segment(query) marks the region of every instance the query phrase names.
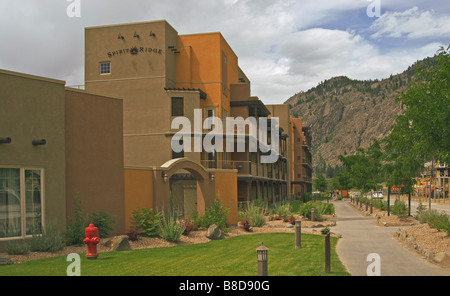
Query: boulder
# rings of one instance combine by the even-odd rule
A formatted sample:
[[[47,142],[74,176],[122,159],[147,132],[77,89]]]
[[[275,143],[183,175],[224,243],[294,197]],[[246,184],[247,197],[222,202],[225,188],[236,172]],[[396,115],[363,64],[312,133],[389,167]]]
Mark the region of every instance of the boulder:
[[[129,250],[131,249],[128,238],[125,234],[121,236],[116,236],[109,238],[103,239],[101,243],[100,243],[102,247],[106,248],[109,251],[124,251]]]
[[[208,229],[206,235],[206,237],[212,240],[216,240],[223,239],[224,237],[224,233],[217,225],[213,224]]]
[[[441,252],[436,254],[435,253],[433,260],[438,263],[446,266],[450,266],[450,255],[449,253]]]

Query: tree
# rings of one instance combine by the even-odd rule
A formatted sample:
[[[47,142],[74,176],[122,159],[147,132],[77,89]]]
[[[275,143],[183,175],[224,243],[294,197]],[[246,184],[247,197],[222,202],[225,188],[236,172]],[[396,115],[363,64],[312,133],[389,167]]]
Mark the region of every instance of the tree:
[[[328,183],[324,175],[322,174],[318,174],[314,180],[314,186],[318,191],[323,192],[327,191]]]
[[[387,163],[385,167],[389,177],[389,182],[394,185],[412,185],[412,179],[418,175],[426,162],[439,160],[448,163],[450,159],[450,96],[450,63],[449,46],[446,50],[442,47],[431,61],[426,64],[416,64],[416,73],[412,84],[406,92],[397,98],[397,102],[401,103],[404,110],[402,114],[396,117],[396,123],[392,126],[390,135],[384,139]]]
[[[340,155],[338,158],[343,164],[345,169],[343,182],[346,182],[348,187],[360,189],[361,191],[366,192],[373,190],[375,191],[379,189],[379,185],[382,181],[382,159],[383,155],[380,142],[377,140],[373,140],[373,144],[366,150],[362,148],[358,148],[355,154],[347,156]]]

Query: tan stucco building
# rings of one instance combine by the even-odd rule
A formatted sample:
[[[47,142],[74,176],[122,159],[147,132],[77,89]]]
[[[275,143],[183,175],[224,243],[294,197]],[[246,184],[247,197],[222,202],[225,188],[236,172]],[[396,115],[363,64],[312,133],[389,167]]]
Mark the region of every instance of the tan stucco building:
[[[231,223],[237,223],[237,203],[247,203],[260,197],[270,202],[280,201],[292,197],[293,191],[291,180],[294,159],[291,142],[291,119],[288,105],[265,106],[258,97],[251,95],[251,82],[240,68],[237,56],[221,34],[217,32],[198,34],[180,35],[166,20],[85,28],[86,50],[85,66],[86,90],[124,98],[124,147],[126,211],[128,216],[137,207],[167,208],[170,191],[177,209],[186,216],[195,209],[201,213],[217,196],[226,204],[233,205]],[[260,161],[261,153],[247,150],[243,152],[227,151],[226,145],[212,153],[205,150],[195,151],[194,142],[202,139],[212,130],[201,128],[199,137],[184,138],[183,143],[190,152],[174,153],[171,146],[173,137],[180,129],[170,127],[173,120],[181,116],[188,118],[194,131],[195,120],[194,111],[199,109],[203,119],[213,116],[218,117],[224,125],[227,118],[280,117],[280,156],[275,163],[265,164]],[[181,164],[178,171],[167,174],[166,170],[177,162]],[[248,148],[249,136],[247,127],[245,140]],[[147,188],[140,195],[136,188]],[[305,183],[311,180],[302,178]]]
[[[64,81],[51,79],[4,70],[0,71],[0,248],[9,240],[30,237],[35,226],[45,228],[48,224],[56,225],[60,231],[64,231],[68,218],[73,217],[75,201],[80,200],[87,214],[103,210],[113,216],[116,223],[113,233],[123,233],[124,227],[123,151],[122,100],[67,88]]]
[[[228,222],[235,225],[238,221],[238,206],[260,198],[270,203],[300,196],[311,189],[310,148],[310,135],[300,120],[291,118],[289,105],[265,105],[258,97],[251,94],[251,82],[239,66],[238,57],[222,35],[217,32],[200,34],[180,35],[167,21],[158,21],[91,27],[85,29],[85,90],[68,89],[63,81],[0,70],[0,185],[7,184],[0,189],[0,244],[5,240],[27,237],[30,222],[56,221],[62,230],[74,211],[75,201],[79,199],[87,213],[102,210],[112,215],[116,223],[114,233],[123,233],[128,229],[133,211],[142,208],[152,208],[159,211],[167,211],[172,197],[174,207],[181,215],[188,216],[195,211],[201,214],[217,197],[230,211]],[[227,118],[259,119],[267,118],[267,128],[278,118],[279,127],[277,136],[278,154],[273,162],[265,163],[260,160],[270,152],[249,150],[250,142],[268,146],[246,124],[241,135],[237,124],[225,133]],[[197,148],[208,136],[224,131],[223,143],[212,141],[215,149]],[[185,118],[191,125],[180,142],[173,137],[180,134],[181,126],[172,126],[174,119]],[[207,117],[217,117],[223,126],[223,130],[203,125]],[[172,149],[173,142],[184,145],[185,151],[177,152]],[[11,189],[15,191],[17,203],[12,205]],[[272,127],[268,132],[268,140],[276,132]],[[246,148],[242,152],[238,150],[242,142]],[[228,139],[235,141],[233,145],[227,146]],[[33,190],[27,187],[29,177]]]

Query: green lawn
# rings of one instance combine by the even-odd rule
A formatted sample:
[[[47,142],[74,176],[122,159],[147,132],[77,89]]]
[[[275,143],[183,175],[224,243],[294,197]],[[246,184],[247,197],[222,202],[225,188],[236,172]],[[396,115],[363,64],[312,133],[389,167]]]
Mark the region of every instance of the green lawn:
[[[120,252],[100,253],[98,260],[87,260],[82,253],[81,258],[81,276],[257,276],[256,248],[260,246],[262,241],[269,249],[268,270],[269,276],[323,276],[327,275],[340,276],[349,275],[337,257],[335,250],[337,238],[331,237],[331,274],[325,274],[325,253],[324,249],[325,241],[325,236],[302,234],[302,249],[295,249],[295,233],[274,233],[270,234],[253,234],[195,245],[188,245],[165,248],[138,250]],[[67,262],[65,257],[55,257],[6,266],[0,266],[0,276],[12,275],[17,276],[65,276],[67,268],[71,262]]]

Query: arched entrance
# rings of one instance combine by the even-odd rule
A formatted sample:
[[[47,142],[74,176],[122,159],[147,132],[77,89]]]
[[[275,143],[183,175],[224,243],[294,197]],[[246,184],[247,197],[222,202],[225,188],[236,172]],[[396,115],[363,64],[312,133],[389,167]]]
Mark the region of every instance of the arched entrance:
[[[159,168],[164,184],[161,189],[157,189],[156,195],[157,203],[163,206],[166,211],[170,206],[169,201],[172,192],[173,208],[179,213],[187,217],[195,210],[200,214],[204,214],[205,208],[209,206],[214,202],[214,197],[215,187],[209,171],[198,162],[188,158],[172,159]]]

